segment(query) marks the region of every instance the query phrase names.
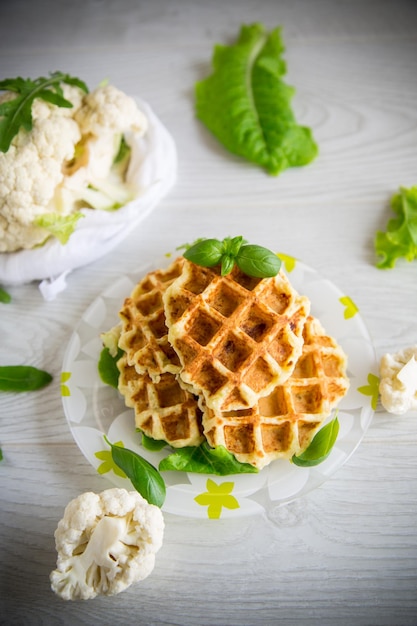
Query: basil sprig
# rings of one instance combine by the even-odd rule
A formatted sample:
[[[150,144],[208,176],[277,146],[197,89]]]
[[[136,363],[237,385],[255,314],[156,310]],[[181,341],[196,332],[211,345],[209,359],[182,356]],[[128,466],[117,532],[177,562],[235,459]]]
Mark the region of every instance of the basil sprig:
[[[166,496],[166,488],[165,483],[161,475],[156,468],[145,459],[135,452],[129,449],[113,444],[105,437],[106,441],[111,448],[112,458],[114,462],[119,468],[123,470],[132,483],[133,487],[151,504],[162,507]]]
[[[47,385],[52,381],[52,377],[48,372],[29,366],[15,365],[17,366],[0,366],[0,391],[13,392],[24,392],[37,390]]]
[[[294,455],[291,460],[295,465],[303,467],[308,467],[317,465],[323,462],[329,455],[337,438],[339,430],[339,422],[336,416],[334,419],[316,433],[307,449],[303,453],[298,456]]]
[[[216,239],[201,239],[186,249],[183,256],[188,260],[198,265],[205,267],[213,267],[217,265],[221,265],[221,275],[224,276],[231,272],[236,263],[240,270],[249,276],[261,278],[272,277],[276,275],[279,271],[281,266],[281,261],[276,254],[264,247],[247,243],[241,235],[236,237],[227,237],[221,241]]]

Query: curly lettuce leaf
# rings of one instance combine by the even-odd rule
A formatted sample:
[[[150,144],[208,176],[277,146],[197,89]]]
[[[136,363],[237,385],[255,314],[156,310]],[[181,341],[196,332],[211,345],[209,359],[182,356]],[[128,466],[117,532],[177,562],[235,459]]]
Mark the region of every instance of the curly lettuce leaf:
[[[196,84],[196,115],[228,150],[266,169],[269,174],[276,175],[289,167],[306,165],[316,157],[318,150],[310,129],[297,124],[291,105],[294,89],[283,82],[282,78],[286,72],[286,64],[282,57],[284,47],[280,27],[267,34],[262,24],[242,25],[236,44],[231,46],[215,46],[212,61],[214,71],[211,75]]]
[[[396,215],[388,221],[386,232],[378,231],[375,237],[375,250],[380,259],[376,264],[378,268],[383,269],[394,268],[396,261],[400,258],[405,258],[408,262],[417,258],[417,185],[408,189],[401,187],[398,193],[393,196],[391,200],[391,207]]]
[[[79,219],[85,216],[80,211],[69,215],[62,216],[55,213],[51,213],[43,214],[34,220],[35,225],[43,228],[58,239],[62,245],[66,244],[74,230]]]

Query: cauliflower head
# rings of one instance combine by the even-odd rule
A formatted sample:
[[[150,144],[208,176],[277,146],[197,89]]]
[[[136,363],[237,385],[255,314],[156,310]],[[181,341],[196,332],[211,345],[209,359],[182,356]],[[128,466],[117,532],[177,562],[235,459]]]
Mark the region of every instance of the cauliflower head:
[[[155,564],[155,556],[163,543],[164,522],[162,512],[157,506],[149,504],[138,492],[117,488],[110,488],[98,494],[91,492],[83,493],[68,504],[55,532],[55,538],[57,554],[57,567],[50,575],[51,587],[54,592],[65,600],[90,599],[100,595],[114,595],[128,588],[131,584],[144,579],[152,572]]]
[[[401,415],[411,410],[417,410],[417,345],[403,349],[395,354],[385,354],[382,358],[380,364],[380,381],[379,388],[381,403],[388,412]]]
[[[138,192],[127,180],[130,151],[129,142],[133,137],[143,135],[148,128],[147,118],[138,108],[134,100],[112,85],[101,86],[87,95],[77,86],[62,84],[63,96],[74,105],[70,108],[58,106],[40,99],[34,99],[32,107],[32,130],[21,128],[13,139],[7,153],[0,152],[0,252],[11,252],[23,249],[29,249],[41,244],[52,235],[65,244],[75,227],[76,222],[82,215],[80,209],[115,210],[133,199]],[[0,98],[0,103],[10,100],[16,95],[6,91]]]

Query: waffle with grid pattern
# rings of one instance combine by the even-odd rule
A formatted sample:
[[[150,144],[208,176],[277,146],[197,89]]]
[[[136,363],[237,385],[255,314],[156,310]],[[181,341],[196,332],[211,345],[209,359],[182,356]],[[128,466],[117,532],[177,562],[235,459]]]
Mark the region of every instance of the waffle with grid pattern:
[[[180,363],[176,353],[168,342],[168,332],[165,322],[165,316],[162,296],[164,292],[175,279],[181,274],[183,260],[181,257],[176,259],[165,269],[160,269],[150,272],[135,286],[130,295],[125,301],[119,313],[121,321],[121,332],[119,340],[119,347],[126,353],[128,365],[134,365],[138,373],[147,374],[153,379],[157,379],[162,374],[168,372],[175,374],[180,370]]]
[[[307,297],[299,295],[282,272],[271,278],[253,278],[243,273],[235,266],[227,276],[221,276],[220,267],[206,268],[185,260],[180,276],[169,285],[163,295],[169,342],[179,357],[181,364],[180,376],[184,384],[190,387],[196,395],[203,395],[205,404],[214,410],[223,411],[253,407],[260,398],[271,392],[276,385],[281,384],[290,376],[301,353],[303,344],[303,328],[310,309],[310,302]]]
[[[203,423],[204,433],[209,444],[213,447],[222,445],[241,462],[249,463],[261,469],[275,459],[284,458],[290,459],[294,454],[299,455],[308,447],[314,435],[350,387],[346,371],[347,366],[346,355],[335,339],[326,334],[320,323],[315,317],[309,316],[304,327],[304,343],[302,353],[289,379],[283,385],[277,385],[269,395],[260,399],[253,408],[224,412],[218,412],[204,406]]]
[[[167,371],[159,376],[158,381],[152,380],[148,374],[139,374],[134,366],[128,364],[127,356],[123,355],[117,362],[119,373],[119,391],[123,395],[126,406],[134,409],[136,427],[153,439],[165,441],[173,447],[197,446],[205,439],[202,433],[201,412],[197,400],[192,394],[180,387],[176,376]]]

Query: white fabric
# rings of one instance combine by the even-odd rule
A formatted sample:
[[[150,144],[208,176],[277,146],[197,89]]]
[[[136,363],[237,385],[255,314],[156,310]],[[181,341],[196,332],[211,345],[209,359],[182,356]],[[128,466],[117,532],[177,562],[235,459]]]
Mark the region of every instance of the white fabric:
[[[89,263],[104,255],[117,245],[147,216],[175,184],[177,172],[177,153],[173,138],[148,105],[143,100],[138,100],[138,105],[148,118],[149,127],[144,137],[137,138],[132,146],[132,153],[128,179],[135,181],[141,191],[137,198],[118,210],[111,212],[86,209],[82,210],[85,216],[78,221],[76,229],[65,246],[52,237],[43,247],[10,253],[0,253],[0,285],[18,285],[37,280],[42,281],[39,286],[44,299],[51,300],[66,287],[66,277],[71,270]]]

